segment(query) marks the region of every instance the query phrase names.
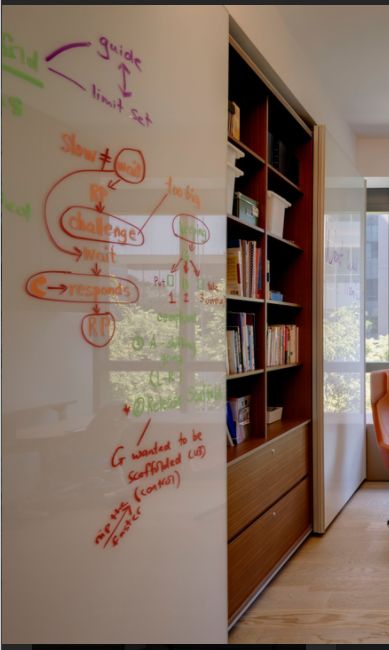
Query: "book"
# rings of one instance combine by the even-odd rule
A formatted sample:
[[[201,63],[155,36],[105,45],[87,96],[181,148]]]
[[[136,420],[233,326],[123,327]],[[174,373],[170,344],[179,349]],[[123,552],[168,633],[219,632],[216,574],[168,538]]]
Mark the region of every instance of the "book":
[[[267,365],[272,366],[285,365],[299,363],[299,357],[298,353],[299,345],[299,328],[294,324],[284,324],[280,325],[269,325],[267,331]]]
[[[228,426],[226,429],[227,441],[227,445],[230,446],[234,446],[234,444],[235,444],[229,431]]]
[[[230,405],[236,429],[236,443],[239,444],[248,438],[250,434],[251,420],[250,411],[251,399],[250,395],[239,397],[231,397],[228,401]]]
[[[263,299],[262,275],[262,248],[257,244],[256,253],[256,277],[257,281],[256,290],[256,298]]]
[[[243,296],[247,297],[248,295],[247,291],[248,281],[248,241],[240,239],[239,244],[241,249],[242,263],[242,282]]]
[[[255,370],[255,313],[247,313],[246,316],[247,340],[248,340],[248,370]]]
[[[271,260],[267,259],[266,264],[266,299],[269,300],[270,298],[270,261]]]
[[[271,290],[270,293],[270,299],[274,301],[283,301],[283,294],[279,291]]]
[[[226,411],[227,429],[233,442],[233,444],[236,444],[236,425],[234,419],[232,410],[231,405],[229,401],[227,401],[226,404]]]
[[[242,275],[242,254],[240,245],[227,248],[227,293],[234,295],[238,295],[243,296]]]
[[[241,372],[245,371],[246,367],[246,362],[245,339],[242,329],[244,326],[243,322],[244,318],[241,312],[227,312],[227,329],[234,329],[236,333],[235,344],[236,348],[236,352],[238,360],[238,367],[237,372]]]
[[[255,298],[255,259],[256,241],[248,241],[248,255],[249,277],[249,281],[248,294],[250,298]]]
[[[241,346],[242,360],[242,369],[245,373],[248,369],[248,346],[247,333],[246,316],[246,312],[239,312],[239,330]]]
[[[263,298],[262,281],[262,247],[254,240],[235,239],[229,241],[227,251],[227,293],[244,297],[255,298]]]
[[[227,327],[227,348],[228,370],[228,374],[235,374],[239,372],[240,362],[238,353],[237,334],[237,327]]]
[[[227,346],[229,365],[229,373],[235,373],[246,372],[251,370],[255,370],[255,314],[243,312],[227,312]]]

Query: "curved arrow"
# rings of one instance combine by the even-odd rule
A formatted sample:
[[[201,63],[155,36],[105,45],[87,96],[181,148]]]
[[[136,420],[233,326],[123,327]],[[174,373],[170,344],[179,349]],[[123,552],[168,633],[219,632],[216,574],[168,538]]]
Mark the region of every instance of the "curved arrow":
[[[146,164],[142,152],[137,149],[124,147],[118,152],[114,160],[112,169],[101,170],[93,168],[75,170],[66,174],[57,180],[52,186],[46,195],[44,202],[43,209],[45,226],[50,240],[54,246],[62,252],[66,254],[74,256],[77,262],[81,259],[82,253],[79,247],[74,246],[70,249],[64,248],[55,238],[50,227],[49,218],[49,201],[57,187],[67,179],[79,174],[112,174],[114,178],[109,181],[108,185],[111,189],[115,189],[114,186],[122,180],[130,185],[141,183],[144,179],[146,172]],[[138,155],[140,171],[138,176],[126,175],[122,168],[125,163],[125,157],[130,151],[132,155]],[[97,211],[103,213],[104,207],[101,203],[96,206]],[[52,214],[51,219],[60,218],[60,215]],[[158,204],[155,209],[147,220],[154,214]],[[136,229],[142,231],[146,224],[144,224],[142,229]],[[90,209],[83,205],[85,209]],[[82,237],[78,239],[86,239]]]
[[[81,259],[82,252],[79,247],[73,246],[70,250],[63,247],[57,242],[52,233],[50,227],[49,222],[48,207],[48,203],[51,196],[57,187],[66,179],[77,174],[81,173],[85,173],[92,172],[96,173],[97,170],[93,169],[88,169],[86,170],[76,170],[65,175],[58,179],[50,189],[47,194],[44,200],[43,210],[44,214],[44,220],[46,229],[49,237],[53,245],[62,252],[66,254],[74,256],[77,262]]]

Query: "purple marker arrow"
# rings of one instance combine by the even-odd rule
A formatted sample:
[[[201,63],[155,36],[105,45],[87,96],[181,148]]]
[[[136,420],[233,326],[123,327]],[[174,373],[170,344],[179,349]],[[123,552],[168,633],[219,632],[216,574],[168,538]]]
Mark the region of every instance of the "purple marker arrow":
[[[76,48],[85,47],[89,47],[91,44],[91,42],[79,42],[73,43],[66,44],[55,50],[45,57],[45,61],[49,62],[60,54],[68,50]],[[47,68],[52,72],[64,78],[73,83],[83,90],[86,91],[85,87],[75,80],[61,72],[51,67]]]

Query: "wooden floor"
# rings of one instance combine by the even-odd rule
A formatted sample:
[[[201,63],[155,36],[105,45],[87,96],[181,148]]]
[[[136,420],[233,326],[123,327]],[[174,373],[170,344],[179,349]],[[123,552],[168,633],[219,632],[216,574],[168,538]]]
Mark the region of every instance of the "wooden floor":
[[[330,527],[324,536],[311,536],[230,632],[229,644],[245,643],[280,644],[286,643],[339,644],[389,643],[389,528],[386,523],[389,518],[389,483],[365,482]]]

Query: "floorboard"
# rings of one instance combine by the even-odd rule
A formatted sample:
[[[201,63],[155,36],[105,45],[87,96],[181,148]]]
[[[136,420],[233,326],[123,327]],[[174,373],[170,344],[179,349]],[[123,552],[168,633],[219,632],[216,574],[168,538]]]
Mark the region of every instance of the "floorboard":
[[[311,536],[230,632],[229,644],[246,643],[279,644],[287,643],[342,644],[389,643],[389,528],[386,523],[389,518],[389,482],[365,482],[353,497],[323,536]]]

